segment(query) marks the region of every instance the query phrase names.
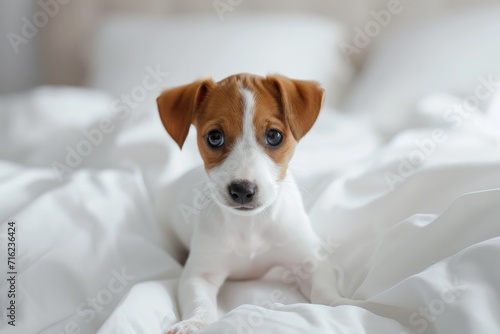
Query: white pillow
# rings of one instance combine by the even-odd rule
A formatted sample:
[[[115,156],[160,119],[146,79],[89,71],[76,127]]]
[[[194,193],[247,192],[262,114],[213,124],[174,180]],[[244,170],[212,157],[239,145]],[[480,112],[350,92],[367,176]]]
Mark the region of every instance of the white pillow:
[[[337,44],[346,37],[345,32],[339,25],[327,20],[311,16],[295,15],[251,15],[239,16],[227,14],[224,21],[220,21],[216,15],[175,17],[166,19],[136,18],[120,16],[110,18],[103,26],[98,35],[95,51],[92,57],[89,85],[117,94],[130,92],[133,87],[142,83],[148,65],[153,68],[157,65],[169,75],[162,88],[188,83],[201,77],[212,76],[216,81],[240,72],[247,72],[264,75],[272,73],[279,73],[295,78],[319,81],[327,91],[327,102],[332,103],[340,96],[351,79],[352,71],[346,64]]]
[[[452,94],[462,99],[475,94],[475,88],[479,83],[479,77],[487,78],[500,72],[500,7],[493,6],[485,9],[449,14],[444,17],[422,20],[416,23],[392,27],[390,32],[379,41],[343,106],[348,111],[355,111],[369,112],[384,132],[388,134],[395,132],[406,126],[405,122],[413,111],[416,103],[420,98],[430,94],[443,93]],[[480,101],[479,109],[485,110],[491,98]]]

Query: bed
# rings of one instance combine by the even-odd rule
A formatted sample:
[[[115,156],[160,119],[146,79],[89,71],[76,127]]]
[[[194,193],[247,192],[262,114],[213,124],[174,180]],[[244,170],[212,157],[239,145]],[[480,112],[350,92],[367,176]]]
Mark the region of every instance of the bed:
[[[308,47],[284,62],[278,57],[267,65],[287,74],[318,79],[332,94],[313,130],[299,145],[291,166],[313,225],[332,255],[331,264],[335,269],[339,291],[352,302],[336,307],[313,305],[281,278],[282,269],[276,268],[259,280],[226,282],[218,298],[220,319],[201,333],[420,333],[498,333],[500,329],[500,270],[497,259],[500,254],[500,94],[497,90],[499,49],[494,40],[500,31],[496,18],[500,8],[494,7],[468,13],[469,21],[463,24],[463,12],[434,22],[427,35],[411,35],[422,30],[418,22],[405,26],[405,36],[416,36],[408,54],[439,44],[439,34],[487,25],[490,38],[482,35],[482,54],[467,62],[468,73],[429,85],[418,85],[419,79],[403,87],[409,78],[431,77],[433,57],[458,54],[450,45],[420,58],[422,66],[391,62],[394,48],[401,45],[401,33],[386,37],[370,56],[359,78],[352,82],[352,71],[332,48],[345,38],[343,27],[307,16],[282,17],[278,28],[274,18],[259,16],[259,24],[279,32],[288,25],[301,21],[311,30],[300,39],[285,39],[279,54],[309,42]],[[186,45],[176,52],[129,50],[131,39],[146,35],[152,45],[164,38],[197,39],[193,24],[202,26],[209,32],[221,28],[202,17],[194,23],[185,18],[166,22],[117,16],[107,21],[96,40],[86,87],[44,86],[25,93],[0,97],[0,245],[0,263],[7,263],[8,223],[16,225],[17,307],[16,327],[7,325],[9,284],[3,278],[0,288],[2,314],[1,333],[164,333],[179,317],[176,288],[182,268],[174,237],[163,232],[167,210],[179,210],[163,200],[175,179],[201,163],[192,131],[182,151],[167,136],[159,120],[154,100],[162,88],[184,83],[211,69],[216,80],[243,67],[251,71],[269,71],[258,57],[246,57],[225,67],[216,62],[178,72],[175,67],[192,50]],[[257,18],[243,18],[231,28],[236,37],[249,31],[248,24]],[[459,49],[479,38],[471,34],[452,47]],[[382,102],[402,96],[393,109],[387,110]],[[147,75],[156,86],[146,90],[141,84]],[[173,27],[181,27],[186,36],[168,35]],[[465,64],[448,64],[448,74]],[[132,96],[132,104],[125,102],[122,93]],[[317,62],[304,63],[321,52]],[[209,59],[221,59],[223,54],[211,54]],[[475,95],[478,85],[482,93],[483,99]],[[493,83],[487,87],[478,77]],[[463,113],[452,110],[458,104]],[[127,40],[118,37],[127,31]],[[479,100],[471,106],[472,96]]]

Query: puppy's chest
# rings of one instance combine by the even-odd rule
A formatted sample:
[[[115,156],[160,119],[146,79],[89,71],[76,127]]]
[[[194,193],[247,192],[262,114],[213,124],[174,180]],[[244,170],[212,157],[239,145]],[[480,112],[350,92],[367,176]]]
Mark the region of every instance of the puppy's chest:
[[[238,258],[243,258],[252,260],[263,254],[268,253],[272,247],[269,236],[256,233],[250,233],[241,235],[234,233],[230,233],[223,238],[227,247],[231,249],[231,256]]]
[[[273,243],[273,236],[265,233],[250,232],[243,234],[235,234],[229,233],[224,239],[224,245],[220,245],[226,250],[226,259],[230,273],[229,279],[248,279],[260,277],[272,267],[279,263],[279,247]]]

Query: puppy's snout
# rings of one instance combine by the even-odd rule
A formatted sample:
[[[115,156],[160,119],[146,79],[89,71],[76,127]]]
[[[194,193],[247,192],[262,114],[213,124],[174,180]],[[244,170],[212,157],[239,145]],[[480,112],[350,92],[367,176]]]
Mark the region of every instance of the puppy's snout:
[[[232,181],[228,187],[229,194],[232,200],[237,203],[242,204],[246,204],[252,201],[257,190],[256,184],[246,180],[240,180],[236,181]]]

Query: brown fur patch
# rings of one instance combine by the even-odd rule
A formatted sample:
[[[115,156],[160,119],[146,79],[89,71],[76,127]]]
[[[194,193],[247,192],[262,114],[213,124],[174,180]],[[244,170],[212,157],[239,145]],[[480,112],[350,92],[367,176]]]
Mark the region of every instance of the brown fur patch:
[[[253,87],[248,87],[254,93],[255,99],[254,125],[256,133],[256,138],[259,144],[280,169],[279,179],[282,180],[286,175],[288,164],[292,157],[297,143],[287,123],[284,112],[279,103],[276,89],[263,79],[254,82]],[[272,147],[266,143],[266,134],[269,129],[278,129],[284,136],[282,143],[277,147]]]
[[[197,140],[200,153],[205,163],[205,169],[209,170],[222,163],[229,153],[233,145],[242,132],[243,128],[243,99],[236,78],[230,77],[218,83],[216,87],[209,92],[205,101],[196,115],[193,123],[197,129]],[[207,134],[213,130],[220,130],[224,135],[225,141],[223,146],[215,149],[209,146],[207,142]]]
[[[286,119],[287,124],[296,140],[299,141],[311,128],[314,124],[322,108],[324,97],[324,91],[318,83],[313,81],[295,80],[278,75],[267,76],[266,81],[274,86],[278,93],[278,98]]]
[[[207,93],[216,84],[210,79],[205,79],[182,86],[172,88],[163,92],[157,99],[158,108],[161,120],[165,128],[172,138],[178,144],[181,149],[188,134],[191,123],[192,124],[194,116],[205,98]]]
[[[229,153],[234,143],[242,135],[244,104],[240,89],[245,88],[253,92],[255,99],[254,126],[258,143],[270,157],[280,167],[280,180],[285,177],[289,162],[292,156],[297,143],[286,123],[284,112],[280,106],[277,89],[262,77],[244,74],[229,77],[218,83],[216,87],[208,93],[206,100],[195,117],[194,123],[198,132],[198,146],[207,170],[211,169],[222,163]],[[214,149],[207,144],[206,137],[211,130],[219,130],[223,132],[225,137],[225,143],[222,148]],[[284,137],[282,144],[275,148],[266,144],[266,134],[269,129],[276,129],[283,133]]]
[[[197,140],[200,153],[205,163],[205,168],[209,170],[221,164],[227,157],[236,141],[243,133],[244,102],[241,92],[242,87],[253,92],[255,99],[254,126],[258,143],[268,155],[280,168],[280,180],[285,177],[289,162],[293,154],[298,141],[311,127],[315,121],[320,111],[323,98],[323,90],[316,82],[294,80],[279,76],[262,77],[249,74],[237,74],[229,77],[217,83],[207,80],[166,91],[159,100],[160,114],[167,130],[181,147],[187,133],[190,115],[192,115],[191,121],[197,128]],[[220,130],[224,135],[225,141],[223,146],[219,148],[211,148],[207,142],[207,134],[213,130]],[[276,147],[269,146],[266,142],[266,132],[271,129],[277,129],[285,136],[280,146]],[[172,114],[177,109],[185,109],[192,113],[180,118],[181,114]],[[199,87],[203,88],[203,95],[199,94]],[[182,119],[183,126],[178,125]],[[198,101],[200,105],[196,107]]]

